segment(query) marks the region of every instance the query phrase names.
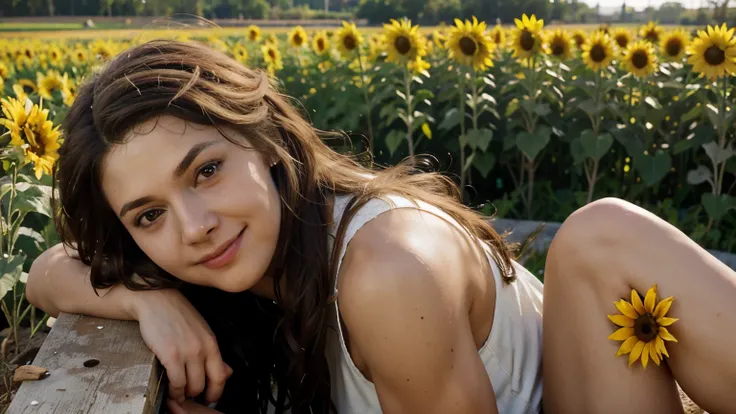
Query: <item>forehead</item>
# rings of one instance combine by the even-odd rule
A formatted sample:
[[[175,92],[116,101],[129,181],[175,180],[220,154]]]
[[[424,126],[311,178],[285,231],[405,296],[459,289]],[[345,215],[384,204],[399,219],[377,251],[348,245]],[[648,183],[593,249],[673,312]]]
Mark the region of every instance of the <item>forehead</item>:
[[[155,194],[154,190],[161,189],[161,185],[172,180],[174,171],[179,163],[193,146],[200,143],[214,141],[221,141],[221,145],[232,145],[213,127],[193,124],[171,116],[162,116],[140,124],[131,131],[123,144],[114,145],[103,159],[101,175],[102,187],[106,197],[115,210],[124,203],[134,198],[149,194]]]

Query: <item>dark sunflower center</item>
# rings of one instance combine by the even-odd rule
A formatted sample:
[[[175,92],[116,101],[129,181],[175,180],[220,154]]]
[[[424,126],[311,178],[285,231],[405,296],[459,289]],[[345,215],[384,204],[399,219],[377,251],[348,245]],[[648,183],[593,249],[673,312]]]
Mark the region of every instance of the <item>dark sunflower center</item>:
[[[603,46],[599,44],[596,44],[591,47],[589,55],[594,62],[599,63],[605,60],[606,58],[606,52]]]
[[[521,33],[520,40],[520,45],[525,51],[529,51],[533,50],[534,47],[536,42],[534,36],[530,31],[526,30],[525,30]]]
[[[725,60],[725,52],[717,46],[712,45],[705,51],[704,56],[705,61],[710,65],[715,66],[722,64]]]
[[[459,42],[459,46],[464,55],[470,56],[474,56],[478,48],[476,42],[472,39],[468,37],[462,37]]]
[[[273,49],[269,49],[268,52],[268,54],[271,59],[275,59],[276,57],[275,51]]]
[[[33,57],[33,53],[32,52],[30,49],[26,49],[25,52],[26,57],[31,58]]]
[[[579,35],[575,35],[574,38],[575,42],[578,47],[582,46],[585,42],[585,40],[583,36]]]
[[[552,54],[555,56],[563,56],[565,51],[565,48],[561,41],[558,41],[552,44]]]
[[[634,325],[635,334],[640,341],[647,342],[654,340],[658,334],[658,326],[654,317],[650,314],[646,314],[638,317],[635,321],[635,327]]]
[[[403,55],[408,54],[411,49],[411,43],[409,39],[405,36],[400,36],[395,39],[394,44],[395,47],[398,52]]]
[[[651,42],[657,42],[659,39],[659,34],[653,29],[646,32],[645,38]]]
[[[319,50],[324,50],[325,46],[324,45],[324,40],[321,38],[317,40],[317,45]]]
[[[293,40],[296,45],[299,46],[303,43],[303,39],[300,34],[299,35],[298,33],[293,36]]]
[[[646,52],[641,50],[637,50],[637,51],[633,53],[631,57],[631,61],[634,67],[638,69],[642,69],[646,67],[648,63],[649,58]]]
[[[501,42],[501,34],[499,32],[495,32],[497,33],[494,33],[494,41],[496,44],[500,44]]]
[[[619,47],[624,48],[626,47],[628,43],[628,38],[625,36],[621,35],[616,37],[616,41],[619,46]]]
[[[683,46],[681,41],[678,39],[671,39],[667,42],[666,47],[666,52],[669,56],[674,57],[679,55],[681,51]]]
[[[344,47],[348,50],[352,50],[355,49],[356,45],[356,40],[352,35],[348,35],[343,38],[343,43]]]
[[[42,138],[43,135],[38,133],[40,131],[34,131],[35,133],[35,143],[30,143],[29,141],[30,151],[32,152],[38,156],[43,156],[45,153],[45,144]]]
[[[251,31],[250,30],[249,35],[250,40],[256,40],[257,36],[257,33],[255,31]]]

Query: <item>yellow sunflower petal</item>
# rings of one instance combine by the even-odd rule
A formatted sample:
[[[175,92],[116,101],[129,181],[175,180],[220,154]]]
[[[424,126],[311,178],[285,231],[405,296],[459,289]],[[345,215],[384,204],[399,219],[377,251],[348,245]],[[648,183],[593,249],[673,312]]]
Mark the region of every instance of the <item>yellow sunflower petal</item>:
[[[624,315],[617,314],[615,315],[608,315],[608,318],[614,323],[619,326],[624,327],[634,327],[634,319],[628,317]]]
[[[664,317],[666,315],[670,308],[674,299],[673,297],[669,297],[659,302],[655,308],[652,316],[656,319]]]
[[[657,290],[657,285],[655,285],[647,291],[644,302],[644,308],[647,313],[652,313],[654,310],[656,300]]]
[[[658,354],[658,350],[656,348],[656,344],[655,342],[652,342],[648,343],[650,350],[650,356],[652,360],[655,364],[659,366],[660,364],[660,358]]]
[[[650,354],[651,346],[651,342],[649,342],[644,345],[641,356],[641,361],[643,368],[647,368],[646,367],[648,363]]]
[[[676,338],[664,327],[660,326],[658,332],[659,337],[663,338],[662,339],[667,341],[678,342]]]
[[[639,342],[638,338],[635,336],[631,336],[623,342],[616,355],[618,357],[622,355],[629,354],[637,343]]]
[[[662,338],[658,336],[655,340],[656,346],[659,352],[664,355],[668,357],[669,357],[665,344]]]
[[[629,366],[630,366],[641,356],[645,343],[641,341],[638,341],[634,346],[629,355]]]
[[[635,320],[639,315],[634,307],[629,303],[622,299],[615,303],[616,308],[623,314]]]
[[[662,317],[656,320],[656,321],[659,326],[663,326],[664,327],[672,325],[674,323],[680,319],[678,318]]]
[[[644,306],[639,294],[635,289],[632,289],[631,295],[632,305],[639,315],[644,315],[646,312],[644,308]]]
[[[621,341],[626,340],[631,337],[635,335],[634,328],[630,327],[624,327],[619,329],[610,335],[609,335],[608,339],[612,340]]]

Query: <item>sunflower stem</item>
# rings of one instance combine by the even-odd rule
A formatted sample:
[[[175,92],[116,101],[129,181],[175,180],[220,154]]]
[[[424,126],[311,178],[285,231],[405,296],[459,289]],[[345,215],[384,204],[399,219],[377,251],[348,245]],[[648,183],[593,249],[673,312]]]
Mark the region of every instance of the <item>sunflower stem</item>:
[[[460,185],[461,201],[464,201],[464,193],[466,176],[465,175],[465,146],[466,142],[465,117],[465,73],[461,66],[459,69],[460,73],[460,86],[459,90],[460,104],[460,126],[461,130],[460,141],[460,173],[461,181]]]
[[[411,164],[414,165],[415,161],[414,156],[414,144],[412,135],[413,117],[413,109],[411,91],[411,86],[412,78],[411,73],[408,67],[404,68],[405,89],[407,108],[407,115],[406,119],[407,127],[407,142]]]
[[[372,163],[374,152],[374,136],[371,116],[372,110],[369,94],[365,80],[365,72],[361,54],[360,47],[357,47],[357,52],[361,75],[361,88],[363,91],[364,97],[366,104],[366,119],[368,126],[369,142],[369,146],[368,150],[371,155],[371,161]]]
[[[593,164],[588,175],[586,173],[588,180],[588,192],[586,200],[586,204],[588,204],[593,200],[593,196],[597,179],[599,164],[599,159],[593,159]],[[602,71],[598,70],[596,73],[596,89],[594,102],[595,102],[596,111],[601,100],[601,87]],[[600,127],[600,115],[596,114],[596,116],[591,119],[593,131],[596,137],[598,136]]]

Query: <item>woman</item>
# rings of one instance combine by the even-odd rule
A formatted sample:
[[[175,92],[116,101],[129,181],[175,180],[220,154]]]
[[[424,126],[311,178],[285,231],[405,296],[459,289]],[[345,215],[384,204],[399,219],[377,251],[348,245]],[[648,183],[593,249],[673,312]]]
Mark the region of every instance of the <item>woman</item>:
[[[168,406],[173,413],[266,411],[366,413],[539,413],[542,399],[542,355],[545,367],[545,411],[555,413],[637,412],[670,413],[681,411],[674,378],[698,404],[713,412],[731,412],[736,403],[729,384],[736,383],[736,354],[728,341],[736,338],[736,275],[666,222],[628,203],[609,199],[593,203],[572,215],[559,232],[548,255],[544,306],[541,283],[514,261],[504,243],[483,218],[458,204],[454,185],[435,173],[418,174],[406,165],[373,172],[332,151],[262,73],[245,68],[223,54],[193,43],[156,41],[127,50],[82,88],[68,115],[57,175],[60,200],[59,230],[66,245],[53,248],[34,263],[27,286],[30,301],[52,315],[65,312],[139,321],[143,337],[165,367],[170,382]],[[677,297],[669,313],[683,320],[669,327],[680,342],[670,346],[668,363],[643,370],[614,357],[620,345],[607,338],[616,328],[605,316],[614,312],[613,302],[658,283],[660,293]],[[238,395],[212,409],[203,405],[233,393]],[[544,348],[542,352],[542,305],[545,313]],[[227,390],[238,375],[240,388]],[[91,287],[106,290],[99,297]]]

